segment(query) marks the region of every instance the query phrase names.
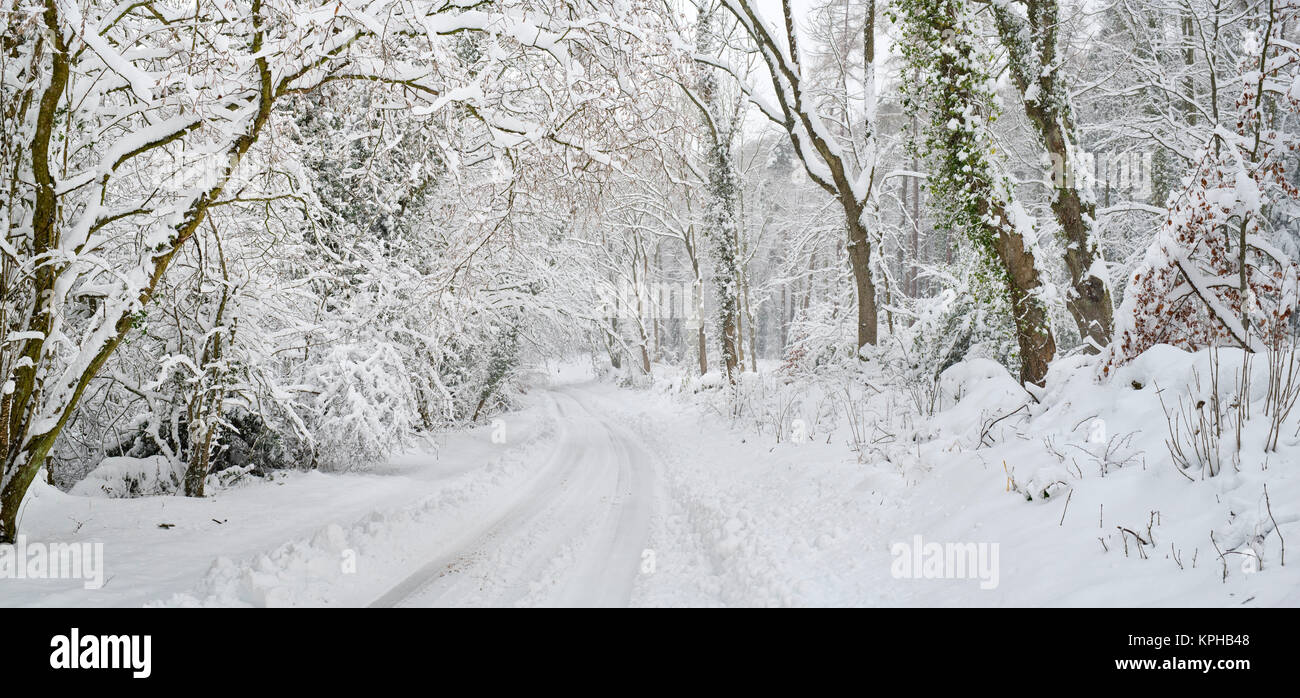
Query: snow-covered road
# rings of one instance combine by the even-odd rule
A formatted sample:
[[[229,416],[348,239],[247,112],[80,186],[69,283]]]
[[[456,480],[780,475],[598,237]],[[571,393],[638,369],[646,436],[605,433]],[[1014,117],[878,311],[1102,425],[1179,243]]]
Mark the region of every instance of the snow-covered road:
[[[532,605],[583,606],[627,606],[648,538],[654,485],[654,464],[636,436],[607,416],[603,416],[593,396],[579,387],[565,387],[550,392],[545,396],[558,426],[557,439],[549,447],[549,454],[533,454],[544,459],[544,464],[525,485],[497,504],[462,535],[447,543],[429,562],[384,593],[371,606],[511,605],[531,596]],[[552,575],[546,574],[558,559],[565,564]]]
[[[1186,490],[1186,478],[1166,469],[1126,468],[1079,480],[1071,499],[1028,502],[1009,488],[1011,468],[1035,463],[1034,440],[1010,439],[997,450],[973,448],[981,417],[951,412],[936,417],[956,423],[945,437],[902,443],[870,463],[859,462],[840,431],[797,442],[760,433],[671,387],[626,389],[583,376],[551,376],[524,395],[519,408],[473,428],[440,435],[388,461],[348,473],[290,472],[215,491],[205,499],[163,496],[122,499],[74,496],[38,482],[21,520],[30,541],[102,543],[105,585],[91,590],[75,579],[0,579],[0,606],[622,606],[1199,605],[1295,605],[1300,582],[1295,567],[1271,566],[1265,574],[1233,574],[1226,580],[1207,552],[1216,498],[1235,496],[1231,480]],[[925,541],[1000,544],[996,579],[898,574],[894,546]],[[1149,521],[1169,551],[1127,556],[1121,546],[1099,543],[1104,523],[1131,527]],[[1278,478],[1274,507],[1287,500],[1287,481]],[[1057,421],[1078,422],[1072,412]]]

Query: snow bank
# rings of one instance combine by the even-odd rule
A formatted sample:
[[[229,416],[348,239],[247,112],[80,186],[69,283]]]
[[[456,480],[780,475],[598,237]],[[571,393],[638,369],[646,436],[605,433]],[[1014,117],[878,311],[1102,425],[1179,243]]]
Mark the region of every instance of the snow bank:
[[[939,378],[939,411],[929,422],[929,432],[976,445],[981,441],[999,437],[1005,429],[1012,428],[1029,415],[1024,409],[1034,399],[1001,364],[989,359],[973,359],[955,364],[944,371]]]
[[[715,604],[732,605],[1123,606],[1300,606],[1300,564],[1283,565],[1283,540],[1300,540],[1300,440],[1296,434],[1300,414],[1292,414],[1275,450],[1266,450],[1267,357],[1234,350],[1192,353],[1156,345],[1102,383],[1096,380],[1096,357],[1071,356],[1053,363],[1045,387],[1030,394],[997,362],[974,359],[955,364],[940,375],[933,415],[901,396],[912,389],[864,367],[861,374],[787,382],[781,390],[741,390],[741,406],[720,410],[713,395],[683,390],[664,398],[680,416],[641,417],[641,435],[660,446],[671,507],[656,531],[660,541],[694,540],[694,544],[665,563],[642,591],[641,602],[651,605]],[[999,545],[1001,570],[996,587],[984,590],[974,579],[900,579],[891,574],[891,545],[917,538],[940,543]],[[1177,466],[1167,444],[1175,409],[1208,409],[1215,374],[1225,416],[1247,395],[1253,404],[1237,449],[1235,429],[1224,422],[1222,471]],[[751,415],[791,412],[790,404],[815,405],[817,439],[800,443],[780,438]]]
[[[124,498],[168,494],[176,492],[180,487],[185,469],[183,464],[171,462],[166,456],[156,455],[144,458],[120,457],[106,458],[82,480],[71,488],[70,493],[77,496]]]

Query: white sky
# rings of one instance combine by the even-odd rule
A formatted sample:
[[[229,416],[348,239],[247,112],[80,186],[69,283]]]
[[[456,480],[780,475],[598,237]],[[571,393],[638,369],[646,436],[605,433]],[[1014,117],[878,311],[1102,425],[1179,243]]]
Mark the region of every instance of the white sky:
[[[885,60],[891,50],[888,21],[883,15],[884,0],[877,0],[876,45],[877,62]],[[785,34],[781,0],[752,0],[761,16],[776,28],[776,34],[783,38]],[[796,25],[800,40],[805,43],[809,41],[807,29],[814,0],[791,0],[796,13]],[[757,92],[770,99],[773,95],[770,82],[767,78],[764,66],[759,62],[753,67],[758,73],[752,82]],[[769,126],[766,119],[753,114],[747,121],[747,129],[763,129]],[[886,73],[877,73],[877,90],[886,89],[891,77]]]

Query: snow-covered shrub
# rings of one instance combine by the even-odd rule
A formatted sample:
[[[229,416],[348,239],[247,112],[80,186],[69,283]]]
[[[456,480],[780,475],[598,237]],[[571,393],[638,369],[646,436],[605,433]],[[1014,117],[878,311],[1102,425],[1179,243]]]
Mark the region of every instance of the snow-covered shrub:
[[[382,344],[344,344],[330,348],[305,370],[304,381],[315,389],[301,400],[301,413],[313,438],[316,464],[324,468],[346,470],[356,466],[365,466],[404,443],[420,424],[417,404],[401,358],[392,347]]]
[[[142,458],[121,456],[106,458],[83,479],[72,487],[71,493],[80,496],[93,496],[117,498],[137,497],[175,493],[180,486],[184,471],[184,466],[161,455],[155,455]]]
[[[970,269],[953,268],[950,278],[957,286],[930,298],[916,299],[911,305],[915,320],[908,326],[902,327],[878,349],[875,356],[890,369],[889,375],[900,377],[903,389],[914,395],[914,402],[919,411],[932,414],[939,405],[936,384],[941,374],[951,366],[968,359],[990,359],[1014,371],[1019,364],[1014,328],[1008,319],[1009,311],[1003,306],[1001,296],[992,292],[981,294],[971,287],[979,283]],[[982,294],[986,300],[977,300]]]
[[[838,297],[814,304],[804,314],[793,321],[789,330],[789,340],[786,347],[782,370],[790,375],[812,375],[827,367],[844,364],[856,359],[855,334],[855,319],[844,309],[851,306],[846,303],[846,297]]]
[[[1001,363],[988,359],[974,358],[951,365],[940,375],[938,387],[940,410],[929,422],[931,428],[969,438],[975,447],[1004,440],[1015,433],[1015,427],[1028,416],[1027,406],[1033,398]]]
[[[260,414],[238,406],[223,417],[225,426],[217,441],[217,447],[211,460],[210,472],[217,473],[229,467],[252,466],[255,473],[300,466],[300,462],[282,436]],[[180,462],[187,462],[190,454],[189,431],[183,415],[177,415],[175,430],[171,429],[171,419],[160,420],[168,427],[155,430],[151,428],[147,418],[133,431],[114,444],[103,449],[107,456],[114,457],[148,458],[169,453],[174,454]]]

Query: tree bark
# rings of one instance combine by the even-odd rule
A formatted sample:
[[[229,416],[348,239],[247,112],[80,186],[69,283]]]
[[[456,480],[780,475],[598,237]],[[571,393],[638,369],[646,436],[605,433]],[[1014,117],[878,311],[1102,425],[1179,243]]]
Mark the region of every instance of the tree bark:
[[[704,318],[704,300],[703,295],[704,283],[700,266],[700,261],[696,247],[693,225],[682,238],[692,268],[693,278],[692,316],[697,324],[697,356],[700,376],[708,372],[707,345]]]
[[[703,283],[699,275],[698,263],[695,263],[696,280],[694,286],[695,321],[697,325],[697,356],[700,375],[706,374],[708,370],[707,343],[703,311],[704,307],[703,294]]]
[[[716,76],[712,67],[704,66],[699,77],[698,91],[703,103],[701,107],[708,132],[705,157],[707,173],[704,235],[710,239],[715,267],[714,279],[718,305],[719,331],[725,376],[729,382],[735,383],[740,357],[738,322],[739,304],[738,230],[739,188],[731,148],[735,130],[724,124],[721,118],[720,98]],[[715,32],[713,13],[702,11],[698,24],[697,46],[702,54],[709,54],[719,42]]]
[[[876,291],[870,268],[871,246],[866,229],[860,222],[855,219],[850,221],[848,251],[856,287],[857,307],[857,346],[876,345],[877,339],[878,317],[876,303]]]
[[[1051,331],[1046,307],[1035,293],[1041,288],[1041,281],[1032,252],[1026,248],[1023,236],[1015,231],[1000,203],[993,210],[992,220],[1000,222],[995,233],[995,248],[1006,274],[1009,298],[1012,308],[1021,361],[1020,382],[1043,385],[1049,364],[1056,352],[1056,345]]]

